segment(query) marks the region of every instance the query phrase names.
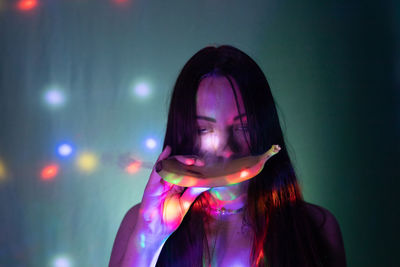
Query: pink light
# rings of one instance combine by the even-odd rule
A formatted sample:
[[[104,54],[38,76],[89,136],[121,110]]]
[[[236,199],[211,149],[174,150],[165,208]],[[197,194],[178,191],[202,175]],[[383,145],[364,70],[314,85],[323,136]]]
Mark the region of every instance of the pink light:
[[[129,173],[129,174],[133,174],[138,172],[142,164],[140,163],[142,162],[137,161],[132,163],[130,163],[126,168],[125,166],[125,171]]]
[[[113,1],[116,5],[123,6],[128,6],[126,5],[130,4],[131,0],[112,0],[112,3]]]
[[[41,176],[42,180],[50,180],[54,179],[54,178],[58,173],[59,168],[58,165],[54,164],[53,165],[49,165],[43,168],[41,172]]]
[[[32,9],[36,7],[38,4],[37,0],[20,0],[17,4],[17,8],[22,11],[27,11]]]
[[[186,159],[185,162],[186,165],[194,165],[195,161],[194,159]]]

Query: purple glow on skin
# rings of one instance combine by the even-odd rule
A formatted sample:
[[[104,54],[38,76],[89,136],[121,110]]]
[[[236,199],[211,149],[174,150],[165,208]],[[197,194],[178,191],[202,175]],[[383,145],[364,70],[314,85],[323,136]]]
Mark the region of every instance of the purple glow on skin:
[[[142,234],[144,233],[140,234],[140,244],[141,248],[145,248],[145,242],[146,238],[144,234]]]
[[[203,144],[202,146],[202,150],[205,151],[209,152],[213,152],[217,151],[220,141],[219,143],[219,138],[216,134],[212,134],[207,136],[203,138],[202,139],[201,144]]]

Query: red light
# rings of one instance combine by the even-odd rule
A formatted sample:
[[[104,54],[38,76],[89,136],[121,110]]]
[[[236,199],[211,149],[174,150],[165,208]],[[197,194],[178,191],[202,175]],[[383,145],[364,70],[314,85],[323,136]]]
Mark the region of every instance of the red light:
[[[30,10],[36,7],[38,3],[37,0],[20,0],[17,5],[17,6],[19,10],[24,11]]]
[[[59,168],[58,165],[50,165],[45,167],[44,167],[41,172],[41,176],[42,180],[52,180],[58,173]]]
[[[128,3],[129,0],[112,0],[117,4],[124,4]]]
[[[136,161],[132,163],[130,163],[126,168],[125,166],[125,171],[129,173],[129,174],[133,174],[138,172],[141,166],[141,162],[137,161]]]

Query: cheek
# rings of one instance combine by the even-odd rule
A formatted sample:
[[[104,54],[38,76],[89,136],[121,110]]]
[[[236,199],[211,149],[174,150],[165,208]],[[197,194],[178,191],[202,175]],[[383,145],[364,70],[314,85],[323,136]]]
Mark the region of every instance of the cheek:
[[[249,147],[250,141],[250,136],[248,132],[244,133],[243,132],[239,132],[234,135],[234,139],[238,146],[240,150],[240,152],[244,153],[248,153],[250,151]],[[246,140],[247,138],[247,142]],[[248,143],[249,141],[249,145]]]

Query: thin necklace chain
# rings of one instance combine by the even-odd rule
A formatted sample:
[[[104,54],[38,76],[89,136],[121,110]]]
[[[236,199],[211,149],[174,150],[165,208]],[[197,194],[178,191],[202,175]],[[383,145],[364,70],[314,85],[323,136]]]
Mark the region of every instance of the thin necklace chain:
[[[244,209],[244,207],[242,207],[238,209],[227,209],[223,207],[221,208],[216,208],[208,207],[209,211],[213,214],[218,215],[230,215],[239,213],[243,211]]]

